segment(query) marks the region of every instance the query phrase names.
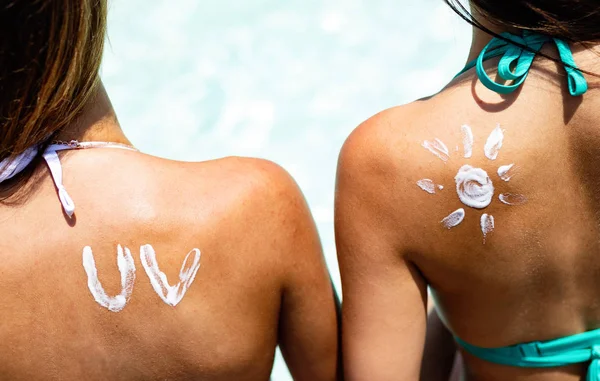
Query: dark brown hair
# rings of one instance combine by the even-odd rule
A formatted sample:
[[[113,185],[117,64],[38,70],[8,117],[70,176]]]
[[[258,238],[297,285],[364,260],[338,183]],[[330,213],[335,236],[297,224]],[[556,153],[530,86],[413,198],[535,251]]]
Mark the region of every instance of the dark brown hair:
[[[99,81],[99,71],[105,36],[107,5],[106,0],[16,0],[3,2],[0,6],[0,103],[0,160],[18,155],[31,146],[43,143],[75,119],[92,94]]]
[[[457,0],[444,0],[448,5],[466,21],[490,34],[495,35],[477,19],[481,17],[495,25],[532,31],[573,42],[588,42],[600,39],[600,6],[597,0],[471,0],[471,4],[474,8],[472,14]]]

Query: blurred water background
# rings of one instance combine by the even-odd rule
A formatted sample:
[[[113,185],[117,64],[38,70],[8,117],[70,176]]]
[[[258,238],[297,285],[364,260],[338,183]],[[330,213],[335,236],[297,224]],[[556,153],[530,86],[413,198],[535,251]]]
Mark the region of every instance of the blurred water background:
[[[439,0],[110,0],[108,38],[102,70],[102,77],[126,133],[133,143],[144,152],[177,160],[198,161],[233,155],[261,157],[277,162],[292,174],[304,192],[319,228],[328,265],[336,287],[340,291],[333,228],[333,202],[337,155],[346,137],[361,122],[378,111],[438,92],[463,66],[468,51],[471,29]],[[278,354],[272,377],[274,381],[292,380]]]

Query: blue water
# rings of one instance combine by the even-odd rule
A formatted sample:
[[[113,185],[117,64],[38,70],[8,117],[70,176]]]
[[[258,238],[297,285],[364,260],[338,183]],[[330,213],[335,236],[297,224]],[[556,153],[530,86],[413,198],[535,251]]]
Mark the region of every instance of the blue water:
[[[267,158],[285,167],[295,178],[306,195],[320,232],[327,260],[336,288],[340,289],[333,232],[333,194],[337,156],[344,139],[359,123],[380,110],[411,101],[438,91],[464,64],[470,40],[470,28],[446,8],[443,0],[234,0],[110,0],[108,38],[102,76],[127,136],[144,152],[179,160],[202,160],[231,155],[243,155]],[[279,357],[273,372],[273,381],[291,380]]]

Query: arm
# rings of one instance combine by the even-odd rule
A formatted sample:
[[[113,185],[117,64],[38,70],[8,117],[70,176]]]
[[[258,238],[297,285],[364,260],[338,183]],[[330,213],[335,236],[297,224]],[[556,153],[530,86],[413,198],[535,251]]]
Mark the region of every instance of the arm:
[[[418,381],[425,339],[427,308],[426,281],[414,264],[402,244],[405,237],[411,233],[410,228],[405,228],[410,217],[398,212],[405,200],[401,200],[402,193],[393,180],[399,168],[381,158],[381,147],[385,147],[386,138],[370,131],[369,121],[353,133],[343,147],[339,161],[336,198],[336,239],[344,293],[343,308],[343,358],[345,374],[348,380],[391,380]]]
[[[283,356],[294,379],[301,381],[331,381],[341,378],[338,357],[338,320],[336,314],[336,297],[328,274],[315,224],[300,191],[290,178],[286,174],[287,180],[281,179],[288,184],[282,193],[287,194],[288,201],[281,210],[280,227],[286,232],[286,269],[282,295],[279,328],[279,343]]]

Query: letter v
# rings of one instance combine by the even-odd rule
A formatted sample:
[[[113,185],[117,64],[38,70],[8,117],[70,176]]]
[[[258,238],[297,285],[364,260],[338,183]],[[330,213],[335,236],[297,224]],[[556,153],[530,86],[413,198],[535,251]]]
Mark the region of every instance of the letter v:
[[[156,254],[152,246],[148,244],[140,247],[140,258],[143,266],[148,276],[155,291],[165,303],[172,306],[176,306],[182,299],[190,286],[193,282],[200,265],[201,254],[199,249],[195,248],[190,251],[185,258],[179,274],[180,281],[174,286],[169,285],[166,275],[159,269],[156,258]]]

